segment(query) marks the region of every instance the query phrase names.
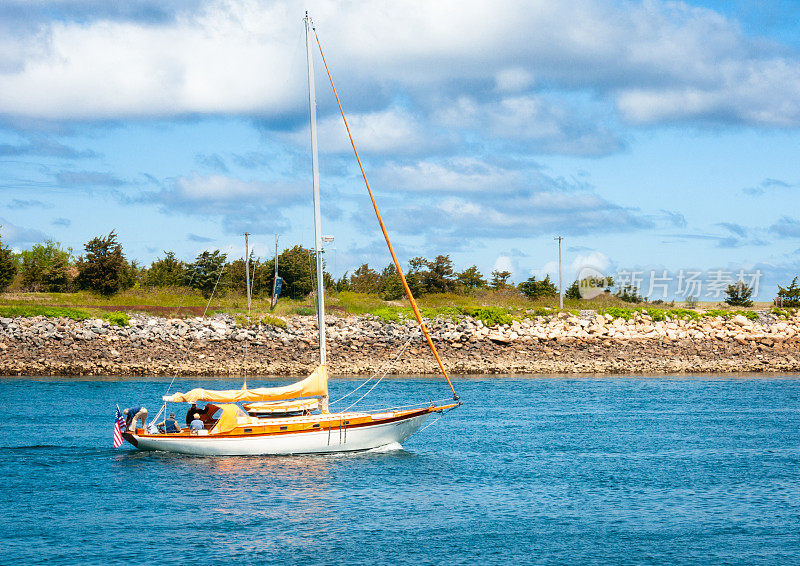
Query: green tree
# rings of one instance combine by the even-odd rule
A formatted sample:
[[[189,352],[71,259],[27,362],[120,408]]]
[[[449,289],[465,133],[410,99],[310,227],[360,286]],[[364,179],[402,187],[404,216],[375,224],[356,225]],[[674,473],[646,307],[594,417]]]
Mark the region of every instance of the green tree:
[[[226,266],[226,254],[220,252],[220,250],[214,250],[213,252],[205,251],[197,256],[194,263],[189,266],[190,277],[191,281],[191,287],[200,291],[205,298],[211,297],[212,293],[219,292],[221,279]]]
[[[72,267],[69,261],[69,255],[59,254],[54,257],[50,266],[46,269],[42,275],[42,282],[45,289],[49,292],[69,292],[72,284]]]
[[[78,258],[77,267],[78,273],[76,280],[77,288],[98,292],[104,295],[110,295],[119,291],[122,283],[123,272],[126,263],[121,244],[117,243],[117,234],[112,230],[107,237],[95,237],[84,246],[86,254]]]
[[[394,263],[391,263],[382,270],[380,277],[380,291],[382,299],[387,300],[396,300],[400,298],[405,294],[405,290],[402,284],[401,280]]]
[[[164,257],[154,260],[144,275],[143,284],[149,287],[162,287],[179,286],[188,283],[186,276],[186,271],[187,267],[185,263],[177,259],[174,252],[170,251],[164,251]]]
[[[274,277],[274,259],[264,263],[256,257],[251,250],[249,262],[250,278],[252,296],[261,296],[270,294]],[[230,263],[228,267],[228,273],[229,287],[233,290],[242,295],[246,295],[246,285],[247,279],[245,259],[242,257]]]
[[[496,290],[508,288],[510,285],[509,279],[511,276],[511,272],[507,271],[494,270],[491,274],[492,278],[490,282],[490,287]]]
[[[12,282],[17,272],[17,264],[10,249],[3,245],[2,241],[0,239],[0,292],[6,290]]]
[[[640,303],[644,300],[639,291],[639,288],[630,284],[624,284],[615,294],[619,299],[625,302],[632,303]]]
[[[445,293],[454,290],[456,283],[452,261],[448,255],[438,255],[433,261],[427,261],[425,265],[426,269],[422,273],[424,289],[428,293]]]
[[[487,281],[483,278],[482,273],[478,270],[477,266],[473,265],[456,275],[456,279],[464,288],[471,289],[478,289],[487,287]]]
[[[409,260],[409,267],[405,275],[407,283],[414,296],[418,297],[423,295],[425,292],[425,283],[424,278],[428,263],[426,259],[418,256]]]
[[[578,280],[576,280],[565,290],[565,298],[569,299],[578,300],[582,298],[580,290],[580,284]]]
[[[69,261],[72,251],[62,249],[59,243],[48,239],[44,244],[35,244],[28,250],[24,250],[18,255],[19,269],[23,288],[30,291],[44,291],[55,292],[66,291],[70,283],[69,270]]]
[[[330,273],[326,271],[323,271],[323,285],[326,291],[335,291],[336,285],[336,281]]]
[[[751,299],[752,294],[754,290],[752,287],[748,287],[742,280],[730,285],[726,289],[726,297],[725,302],[732,306],[742,306],[747,307],[752,306],[753,302]]]
[[[147,269],[140,265],[138,261],[134,259],[130,262],[125,261],[120,278],[120,290],[126,290],[140,285],[146,274]]]
[[[332,287],[334,291],[338,292],[349,291],[350,289],[350,284],[348,274],[346,271],[343,276],[339,279],[335,281]]]
[[[312,250],[297,245],[289,249],[284,250],[279,256],[279,276],[283,278],[283,285],[282,296],[287,296],[294,299],[305,298],[315,287],[315,262]]]
[[[349,286],[352,291],[360,293],[375,293],[379,291],[380,287],[380,276],[376,271],[369,267],[367,263],[364,263],[354,271],[350,277]]]
[[[786,288],[778,286],[779,290],[778,297],[779,300],[778,305],[785,307],[800,307],[800,285],[797,284],[798,277],[794,277],[790,285]]]
[[[537,281],[535,276],[532,276],[527,280],[518,285],[518,289],[529,298],[534,299],[545,297],[551,297],[557,295],[558,291],[555,285],[550,280],[548,274],[545,279]]]

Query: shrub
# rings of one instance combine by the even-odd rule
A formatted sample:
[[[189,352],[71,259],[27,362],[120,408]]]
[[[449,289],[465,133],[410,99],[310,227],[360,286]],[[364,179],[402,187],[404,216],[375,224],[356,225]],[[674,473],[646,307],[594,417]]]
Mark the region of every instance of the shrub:
[[[249,317],[243,314],[237,314],[235,318],[237,326],[248,326],[254,324],[259,324],[276,327],[286,328],[287,324],[283,319],[267,314],[261,316]]]
[[[260,322],[265,325],[275,327],[286,328],[287,324],[285,320],[268,314],[266,314],[261,317]]]
[[[316,308],[308,306],[300,306],[292,309],[291,313],[305,316],[311,315],[315,315],[317,313]]]
[[[677,309],[671,309],[666,312],[671,318],[678,319],[696,319],[700,317],[699,313],[693,310],[679,308]]]
[[[607,307],[609,308],[600,309],[598,314],[608,314],[615,318],[621,318],[625,320],[631,320],[637,311],[637,310],[628,308],[612,307]]]
[[[465,307],[460,310],[463,314],[471,316],[476,319],[481,321],[485,326],[489,327],[497,325],[510,324],[513,320],[507,310],[499,307]]]
[[[370,313],[385,322],[399,322],[402,315],[414,318],[411,309],[398,308],[394,307],[377,307],[379,308],[370,309]]]
[[[122,312],[110,312],[105,318],[112,324],[118,326],[124,327],[130,325],[130,318],[126,313]]]
[[[26,317],[43,316],[53,318],[69,318],[75,320],[85,320],[93,317],[89,312],[82,309],[59,307],[49,307],[30,305],[15,305],[13,306],[0,306],[0,316],[7,317]]]
[[[730,311],[718,309],[710,309],[701,316],[706,317],[720,317],[726,320],[738,315],[742,315],[750,320],[754,320],[758,319],[758,314],[752,311],[736,310]]]

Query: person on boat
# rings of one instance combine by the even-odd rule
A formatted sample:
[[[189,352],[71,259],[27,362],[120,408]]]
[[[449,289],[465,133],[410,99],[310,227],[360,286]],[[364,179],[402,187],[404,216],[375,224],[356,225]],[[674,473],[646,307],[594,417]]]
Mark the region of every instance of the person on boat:
[[[164,429],[166,434],[172,434],[181,432],[181,429],[176,419],[174,413],[170,413],[169,417],[164,422]]]
[[[196,402],[193,402],[188,410],[186,414],[186,426],[190,426],[191,422],[196,416],[196,414],[201,411],[198,407]]]
[[[195,413],[192,420],[189,425],[191,433],[195,434],[199,431],[205,429],[204,422],[200,418],[200,413]]]
[[[135,431],[137,420],[141,419],[142,423],[142,427],[146,429],[147,409],[143,406],[125,408],[122,412],[126,420],[126,429],[131,432]]]

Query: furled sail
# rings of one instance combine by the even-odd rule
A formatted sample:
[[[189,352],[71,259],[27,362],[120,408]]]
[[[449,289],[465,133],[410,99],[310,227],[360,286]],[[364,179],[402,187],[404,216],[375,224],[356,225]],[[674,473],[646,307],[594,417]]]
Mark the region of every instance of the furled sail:
[[[223,403],[273,401],[306,397],[328,397],[328,378],[326,366],[320,365],[306,378],[298,382],[283,387],[225,390],[212,390],[201,388],[196,388],[184,393],[176,393],[162,398],[165,402],[196,402],[201,401]]]

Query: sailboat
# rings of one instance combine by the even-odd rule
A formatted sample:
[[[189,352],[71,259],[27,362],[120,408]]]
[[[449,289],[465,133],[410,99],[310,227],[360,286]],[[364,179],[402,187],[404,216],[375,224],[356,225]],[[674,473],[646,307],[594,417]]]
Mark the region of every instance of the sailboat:
[[[166,433],[154,425],[123,431],[122,438],[137,448],[198,455],[273,455],[306,454],[363,451],[403,442],[420,429],[431,415],[444,413],[462,405],[425,325],[395,253],[368,182],[312,21],[306,12],[305,24],[309,95],[315,234],[317,312],[319,347],[319,365],[303,380],[281,387],[248,388],[246,382],[240,389],[224,390],[195,389],[164,395],[162,407],[155,419],[162,414],[167,415],[167,403],[206,403],[202,429],[181,428],[178,432]],[[380,226],[420,328],[452,393],[452,401],[434,403],[370,412],[348,411],[330,412],[329,403],[322,254],[324,250],[321,223],[314,74],[311,35],[316,41]]]

